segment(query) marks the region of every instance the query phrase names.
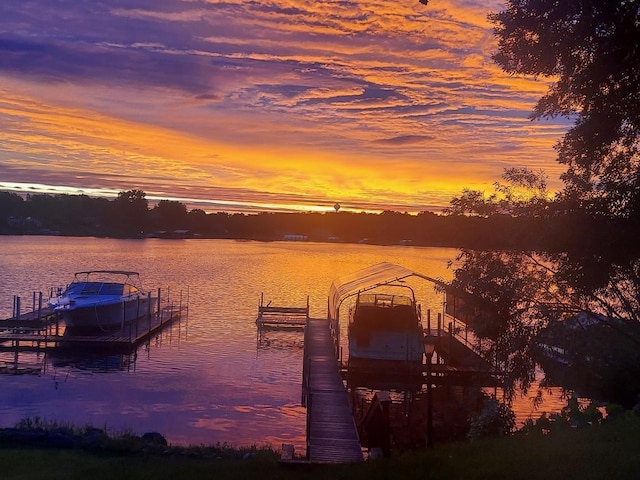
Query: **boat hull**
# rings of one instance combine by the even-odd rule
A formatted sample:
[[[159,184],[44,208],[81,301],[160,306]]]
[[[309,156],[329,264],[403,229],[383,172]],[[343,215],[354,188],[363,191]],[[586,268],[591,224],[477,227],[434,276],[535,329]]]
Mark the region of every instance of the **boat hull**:
[[[364,361],[405,362],[409,362],[422,363],[424,350],[423,341],[423,336],[421,330],[417,330],[413,332],[367,332],[349,335],[349,359]]]
[[[110,303],[102,303],[78,305],[70,305],[59,309],[65,324],[66,328],[76,330],[92,330],[101,331],[112,330],[120,328],[127,324],[150,315],[154,315],[157,310],[157,299],[141,296],[124,300],[120,300]]]

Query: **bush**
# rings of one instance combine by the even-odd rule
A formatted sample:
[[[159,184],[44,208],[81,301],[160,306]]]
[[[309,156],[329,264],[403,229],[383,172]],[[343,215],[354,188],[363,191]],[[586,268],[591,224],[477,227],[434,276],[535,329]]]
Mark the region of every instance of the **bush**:
[[[487,399],[480,413],[472,418],[470,422],[470,427],[466,437],[470,440],[487,437],[500,437],[508,435],[515,429],[516,422],[514,412],[505,404],[500,402],[494,397]]]

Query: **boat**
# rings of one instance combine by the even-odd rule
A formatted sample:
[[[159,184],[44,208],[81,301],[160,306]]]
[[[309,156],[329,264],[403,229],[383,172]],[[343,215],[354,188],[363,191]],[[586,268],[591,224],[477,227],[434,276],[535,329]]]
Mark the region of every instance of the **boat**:
[[[425,280],[436,285],[445,286],[440,280],[392,263],[382,262],[336,278],[329,288],[328,311],[330,330],[334,333],[336,354],[341,351],[340,342],[340,317],[343,303],[349,298],[347,334],[348,346],[348,375],[352,384],[373,385],[404,385],[418,380],[418,386],[422,385],[422,373],[425,357],[425,332],[422,326],[421,306],[417,303],[414,291],[405,279],[414,278]]]
[[[114,270],[93,270],[74,273],[73,281],[64,289],[59,289],[58,294],[49,300],[49,304],[56,312],[60,313],[65,323],[66,328],[72,330],[92,330],[107,331],[117,329],[141,317],[155,314],[157,310],[157,298],[142,289],[139,273],[134,271]]]
[[[424,350],[424,336],[421,319],[420,306],[416,303],[415,294],[412,288],[407,285],[393,284],[386,284],[383,290],[358,292],[354,303],[349,310],[348,338],[350,362],[357,361],[374,361],[422,363]],[[392,289],[404,289],[399,293],[390,293]]]

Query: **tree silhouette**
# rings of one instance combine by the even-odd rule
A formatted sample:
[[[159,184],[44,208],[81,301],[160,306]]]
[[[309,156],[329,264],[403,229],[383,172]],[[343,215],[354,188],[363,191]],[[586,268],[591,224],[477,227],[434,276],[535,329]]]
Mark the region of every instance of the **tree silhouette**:
[[[148,207],[148,203],[145,192],[136,189],[120,192],[113,202],[111,212],[112,225],[116,226],[119,233],[125,236],[140,236],[147,230]]]
[[[493,58],[508,73],[548,77],[552,81],[549,91],[541,98],[532,114],[533,119],[560,115],[573,119],[574,125],[557,144],[558,161],[567,166],[564,190],[554,199],[549,199],[545,183],[525,169],[510,170],[503,178],[507,183],[496,183],[494,193],[490,195],[468,190],[452,201],[450,213],[481,216],[490,220],[500,214],[518,217],[525,231],[546,246],[545,251],[510,250],[492,251],[463,250],[452,287],[468,295],[466,305],[476,315],[472,326],[478,336],[492,339],[485,346],[487,358],[500,361],[507,373],[507,389],[512,392],[515,385],[528,386],[534,376],[533,348],[548,325],[584,311],[592,314],[608,328],[640,347],[640,340],[631,334],[640,319],[640,240],[637,225],[640,215],[640,53],[637,40],[640,36],[640,2],[636,0],[603,1],[585,0],[562,2],[547,0],[508,0],[504,10],[489,17],[494,24],[500,47]],[[635,373],[607,372],[619,378]],[[611,356],[615,350],[612,344],[607,351]]]
[[[640,37],[640,2],[636,0],[575,0],[562,2],[546,0],[508,0],[505,10],[489,16],[499,41],[499,50],[494,56],[495,61],[508,73],[548,77],[552,82],[547,94],[540,99],[531,118],[563,116],[573,119],[574,124],[557,146],[559,161],[569,167],[563,177],[566,184],[565,194],[581,200],[599,200],[597,204],[603,212],[619,216],[640,214],[640,49],[637,42]]]

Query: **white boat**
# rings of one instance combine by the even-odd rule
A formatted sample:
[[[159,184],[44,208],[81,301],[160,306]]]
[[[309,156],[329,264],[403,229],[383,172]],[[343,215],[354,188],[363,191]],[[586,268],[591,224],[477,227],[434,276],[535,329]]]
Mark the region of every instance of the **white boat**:
[[[359,292],[349,312],[348,336],[350,361],[367,360],[379,360],[389,362],[401,362],[422,363],[424,348],[424,335],[421,321],[420,308],[416,303],[414,291],[409,286],[388,284],[383,291],[373,291]],[[406,293],[389,293],[391,288],[403,288]]]
[[[98,330],[105,331],[123,327],[127,323],[131,322],[145,316],[152,315],[157,311],[157,299],[142,289],[138,272],[117,270],[95,270],[75,273],[73,281],[63,290],[59,291],[58,295],[49,300],[49,305],[62,315],[67,329]]]

